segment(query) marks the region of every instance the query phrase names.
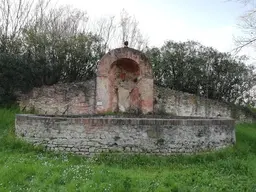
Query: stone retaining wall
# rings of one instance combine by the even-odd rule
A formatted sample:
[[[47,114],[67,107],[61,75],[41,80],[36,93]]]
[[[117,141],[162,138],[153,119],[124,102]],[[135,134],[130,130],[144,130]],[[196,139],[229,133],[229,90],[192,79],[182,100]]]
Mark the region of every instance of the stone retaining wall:
[[[234,121],[230,119],[166,119],[144,118],[117,118],[105,116],[101,117],[61,117],[41,116],[29,115],[16,115],[15,127],[17,136],[29,142],[36,144],[41,144],[52,150],[62,151],[91,156],[102,152],[115,151],[130,153],[145,153],[166,155],[180,153],[192,153],[202,151],[222,148],[231,145],[235,142],[235,136]]]

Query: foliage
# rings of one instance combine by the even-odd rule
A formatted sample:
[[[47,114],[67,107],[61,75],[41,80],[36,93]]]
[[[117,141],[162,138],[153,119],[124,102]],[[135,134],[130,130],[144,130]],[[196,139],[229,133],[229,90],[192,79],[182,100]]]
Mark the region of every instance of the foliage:
[[[84,81],[89,79],[93,77],[95,68],[96,62],[102,55],[100,51],[100,41],[98,37],[92,34],[73,34],[67,37],[60,36],[58,37],[51,37],[51,34],[45,33],[41,34],[32,30],[25,31],[25,41],[27,50],[28,60],[33,71],[32,75],[36,86],[47,85],[51,85],[56,83],[60,81],[65,82]]]
[[[245,111],[247,111],[248,114],[252,114],[250,115],[256,119],[256,108],[251,106],[252,105],[248,105],[244,107],[247,109],[243,111],[247,112]]]
[[[95,76],[95,69],[98,61],[111,46],[110,43],[114,41],[115,47],[118,40],[125,38],[130,41],[130,45],[141,49],[145,47],[146,43],[138,27],[138,22],[124,10],[122,11],[120,21],[116,21],[113,17],[102,20],[90,29],[88,27],[88,17],[86,12],[78,9],[73,9],[67,6],[61,7],[55,7],[51,4],[51,0],[32,1],[26,0],[16,0],[12,2],[9,0],[2,0],[0,3],[0,40],[0,103],[15,101],[15,98],[19,92],[43,85],[51,85],[60,82],[65,82],[84,81],[90,79]]]
[[[7,104],[8,102],[15,101],[15,95],[14,93],[18,91],[25,91],[32,87],[34,85],[33,84],[30,77],[31,77],[31,72],[28,64],[24,58],[18,55],[6,53],[0,53],[0,104],[4,104],[3,103]]]
[[[114,17],[102,19],[93,27],[97,30],[87,28],[88,22],[88,17],[86,12],[80,10],[67,7],[56,7],[50,6],[50,0],[44,0],[36,2],[25,0],[15,0],[13,4],[10,0],[1,0],[0,5],[0,98],[0,103],[4,103],[15,100],[17,93],[29,90],[31,88],[46,85],[50,85],[60,82],[65,82],[84,81],[94,77],[97,62],[111,46],[121,46],[116,42],[128,40],[131,46],[142,50],[146,49],[147,41],[139,30],[138,23],[135,18],[130,16],[124,9],[121,13],[120,21],[116,21]],[[148,48],[147,54],[151,61],[153,67],[155,82],[159,85],[186,92],[193,93],[198,95],[231,103],[246,104],[251,104],[250,96],[247,93],[255,83],[255,74],[252,66],[246,66],[242,57],[235,58],[227,53],[221,53],[210,47],[206,47],[196,42],[190,41],[181,43],[179,42],[168,41],[160,48]]]
[[[209,98],[223,101],[231,103],[237,103],[241,104],[246,101],[250,101],[245,99],[248,95],[246,94],[255,84],[256,79],[253,71],[253,67],[245,65],[242,57],[234,58],[228,53],[222,53],[210,47],[206,47],[194,41],[180,42],[167,41],[161,48],[153,48],[148,50],[147,54],[151,61],[153,68],[156,83],[159,85],[171,88],[177,90],[191,93]]]
[[[4,15],[0,20],[3,26],[0,31],[0,103],[4,103],[15,100],[15,96],[19,93],[34,87],[45,85],[51,85],[60,81],[64,82],[83,81],[93,77],[95,68],[97,61],[103,54],[101,48],[101,38],[93,33],[85,31],[83,26],[86,19],[87,21],[86,13],[75,9],[71,9],[67,7],[55,8],[48,10],[46,9],[47,5],[44,1],[40,1],[35,7],[35,13],[30,10],[34,7],[31,5],[30,9],[17,9],[9,0],[5,0],[5,2],[0,9],[0,14]],[[17,15],[22,14],[22,19],[27,14],[26,18],[27,22],[22,25],[18,24],[19,31],[14,27],[16,21],[9,17],[8,9],[10,9],[14,12],[17,11]],[[17,0],[20,4],[25,3],[25,0]],[[34,19],[29,19],[32,13],[34,14]],[[18,11],[25,11],[25,13],[21,13]],[[16,18],[18,22],[20,18]],[[2,21],[6,18],[6,22]],[[17,33],[20,35],[13,35]]]
[[[234,147],[216,152],[187,156],[175,156],[161,157],[153,156],[114,154],[106,154],[90,159],[83,157],[73,155],[49,152],[40,147],[35,147],[17,139],[14,135],[14,114],[20,112],[15,108],[10,109],[0,108],[0,191],[107,191],[212,191],[255,191],[256,187],[255,183],[256,177],[256,124],[241,124],[236,127],[237,143]]]

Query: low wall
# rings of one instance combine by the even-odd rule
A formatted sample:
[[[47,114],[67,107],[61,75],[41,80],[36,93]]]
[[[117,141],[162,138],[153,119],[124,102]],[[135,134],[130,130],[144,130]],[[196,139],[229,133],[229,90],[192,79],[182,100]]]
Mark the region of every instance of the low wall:
[[[145,118],[131,118],[109,117],[105,116],[99,117],[62,117],[46,116],[24,115],[16,115],[15,127],[17,136],[29,142],[36,144],[41,144],[52,150],[70,152],[89,156],[103,152],[113,151],[117,151],[129,153],[145,153],[166,155],[180,153],[191,153],[213,149],[217,149],[225,147],[235,143],[235,136],[234,121],[229,119],[167,119]]]

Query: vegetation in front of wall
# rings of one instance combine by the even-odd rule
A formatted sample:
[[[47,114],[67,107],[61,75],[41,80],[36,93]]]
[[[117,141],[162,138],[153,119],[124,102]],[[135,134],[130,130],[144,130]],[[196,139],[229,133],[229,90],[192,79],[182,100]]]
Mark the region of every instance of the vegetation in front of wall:
[[[229,105],[231,109],[231,114],[232,118],[237,119],[238,119],[241,114],[240,115],[241,111],[244,115],[245,113],[245,119],[250,119],[250,117],[252,121],[256,121],[256,108],[255,108],[251,105],[246,105],[244,106],[232,104],[229,104]]]
[[[182,191],[209,191],[213,192],[226,191],[256,191],[256,124],[241,124],[236,127],[237,142],[235,146],[221,151],[194,155],[179,155],[162,157],[150,155],[132,155],[120,153],[105,153],[101,155],[90,158],[68,154],[50,152],[41,147],[36,147],[20,140],[15,137],[14,132],[14,115],[20,111],[14,107],[10,109],[4,108],[0,108],[0,191],[96,191],[94,192],[103,191],[123,192],[132,191],[153,191],[157,192]],[[159,145],[164,141],[159,140]]]
[[[251,114],[253,114],[255,119],[256,119],[256,107],[254,107],[250,105],[246,106],[246,107],[250,113]]]

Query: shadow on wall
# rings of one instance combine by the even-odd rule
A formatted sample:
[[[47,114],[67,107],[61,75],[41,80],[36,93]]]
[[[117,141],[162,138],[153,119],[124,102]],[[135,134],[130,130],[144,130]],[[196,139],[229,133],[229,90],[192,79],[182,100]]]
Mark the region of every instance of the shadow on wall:
[[[141,112],[141,95],[139,87],[140,75],[140,69],[138,64],[134,61],[130,59],[122,58],[124,59],[119,59],[113,63],[110,69],[109,76],[109,80],[111,96],[110,100],[111,100],[110,104],[112,107],[111,111],[116,112],[132,112],[130,111],[137,113]]]

